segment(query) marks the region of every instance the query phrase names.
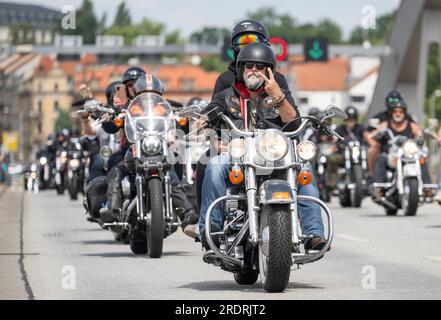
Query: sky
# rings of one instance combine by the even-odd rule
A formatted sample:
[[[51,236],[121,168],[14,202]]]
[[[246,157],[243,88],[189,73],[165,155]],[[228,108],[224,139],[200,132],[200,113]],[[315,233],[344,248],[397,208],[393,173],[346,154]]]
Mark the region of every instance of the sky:
[[[275,7],[278,13],[288,13],[300,23],[310,22],[314,23],[324,18],[330,18],[339,24],[343,31],[343,35],[346,39],[353,28],[361,25],[364,17],[362,11],[364,6],[370,5],[375,8],[377,16],[390,12],[399,7],[400,0],[270,0],[185,0],[125,0],[126,4],[130,11],[132,17],[132,21],[137,22],[146,17],[152,20],[162,22],[167,25],[167,31],[180,30],[183,36],[189,36],[192,32],[200,29],[205,26],[225,27],[230,30],[238,21],[246,17],[246,13],[265,6]],[[123,0],[93,0],[95,13],[99,17],[107,11],[107,24],[112,23],[115,15],[117,6]],[[8,0],[17,3],[29,3],[43,5],[60,11],[63,6],[68,5],[79,7],[83,0],[46,0],[42,1],[26,0]]]

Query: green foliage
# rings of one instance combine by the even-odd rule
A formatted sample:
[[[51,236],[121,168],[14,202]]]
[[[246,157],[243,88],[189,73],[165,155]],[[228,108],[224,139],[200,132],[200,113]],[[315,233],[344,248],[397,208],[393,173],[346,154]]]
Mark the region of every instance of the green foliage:
[[[131,25],[131,18],[130,13],[127,7],[126,6],[124,1],[118,5],[117,12],[114,19],[113,26],[122,26],[122,27]]]
[[[228,63],[223,61],[219,55],[209,55],[211,56],[206,56],[201,59],[201,63],[200,65],[205,71],[212,72],[217,72],[221,73],[227,70],[228,67]]]
[[[62,35],[83,35],[83,42],[86,44],[91,44],[95,42],[95,37],[97,33],[98,29],[98,24],[97,19],[94,13],[93,4],[90,0],[83,0],[82,6],[76,11],[76,29],[70,29],[66,30],[62,29],[60,31]]]
[[[366,30],[360,27],[355,28],[350,35],[349,44],[362,44],[366,39],[373,45],[385,45],[390,35],[392,29],[395,13],[395,12],[386,14],[377,18],[376,25],[376,29]]]
[[[302,43],[306,38],[313,37],[323,37],[329,39],[329,43],[337,44],[342,42],[342,31],[339,25],[329,19],[325,19],[315,24],[308,23],[299,25],[293,17],[288,14],[281,14],[277,13],[274,7],[264,7],[252,12],[247,13],[248,18],[262,22],[266,27],[272,37],[282,37],[289,43]]]
[[[70,129],[74,126],[73,125],[69,112],[62,109],[59,109],[58,112],[58,116],[55,123],[55,130],[61,130],[67,128],[65,129]]]
[[[223,42],[224,38],[230,36],[230,30],[229,30],[225,28],[220,28],[207,26],[202,29],[202,30],[194,32],[190,35],[190,41],[193,43],[203,44],[216,45]]]

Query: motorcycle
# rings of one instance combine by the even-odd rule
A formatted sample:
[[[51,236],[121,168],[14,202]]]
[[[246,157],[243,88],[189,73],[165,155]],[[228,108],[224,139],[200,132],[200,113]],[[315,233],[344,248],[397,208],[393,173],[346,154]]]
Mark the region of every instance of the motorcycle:
[[[339,169],[339,181],[337,185],[339,192],[339,200],[342,207],[360,207],[367,188],[367,182],[365,178],[367,170],[367,154],[365,146],[361,145],[360,142],[355,139],[344,144],[344,167]]]
[[[39,166],[38,165],[39,173],[40,189],[49,189],[51,184],[51,180],[52,180],[48,157],[46,155],[42,155],[38,160]]]
[[[65,182],[65,177],[67,166],[68,155],[66,150],[65,152],[64,148],[56,151],[55,165],[54,169],[55,183],[56,190],[58,195],[60,195],[64,194],[66,181]]]
[[[163,249],[163,240],[176,231],[179,225],[178,219],[172,208],[170,171],[173,167],[172,162],[173,152],[168,148],[175,139],[175,128],[176,124],[172,109],[168,102],[161,96],[154,93],[142,93],[131,102],[126,112],[124,124],[126,138],[131,144],[131,152],[126,154],[126,165],[131,175],[122,179],[123,204],[119,222],[103,224],[104,226],[121,233],[127,232],[131,250],[136,254],[148,254],[153,258],[161,258]]]
[[[71,200],[78,200],[78,193],[83,192],[84,190],[84,183],[86,176],[86,161],[87,153],[84,152],[80,142],[78,138],[71,138],[68,153],[67,180],[68,191],[70,196]]]
[[[329,184],[331,179],[330,177],[330,173],[328,169],[328,160],[329,156],[330,156],[336,152],[336,148],[334,144],[330,143],[319,143],[318,154],[316,162],[316,170],[317,184],[319,191],[320,199],[325,202],[331,202],[331,197],[333,190],[333,186]]]
[[[390,128],[385,128],[378,131],[373,137],[375,139],[380,139],[386,135],[389,139],[389,147],[387,166],[387,181],[384,183],[374,183],[373,186],[384,191],[384,197],[374,199],[374,201],[383,206],[386,210],[386,214],[392,216],[396,215],[399,209],[403,209],[405,216],[416,216],[420,203],[433,201],[433,198],[426,198],[424,194],[425,190],[432,190],[436,193],[438,188],[437,185],[429,184],[423,184],[421,165],[427,161],[428,155],[428,149],[424,145],[424,141],[420,142],[401,135],[394,135]]]
[[[38,166],[36,163],[32,163],[30,167],[28,172],[26,172],[25,177],[25,188],[28,192],[29,193],[33,192],[34,193],[38,193],[39,191],[39,186],[40,184],[38,172],[39,170]]]
[[[297,142],[296,140],[308,126],[309,122],[314,122],[319,130],[330,136],[334,135],[343,140],[325,121],[334,117],[345,119],[347,115],[337,107],[331,106],[326,109],[326,117],[321,120],[311,117],[304,117],[301,125],[297,130],[290,132],[290,124],[281,129],[267,129],[257,128],[246,131],[239,130],[230,119],[215,109],[207,114],[206,126],[220,118],[225,122],[233,135],[240,137],[231,140],[228,147],[230,160],[228,177],[233,187],[228,188],[227,195],[216,199],[208,208],[205,219],[205,236],[210,248],[204,255],[203,260],[234,274],[235,281],[241,285],[254,284],[260,276],[264,289],[269,292],[280,292],[285,289],[289,281],[291,266],[312,263],[322,258],[331,245],[333,237],[333,220],[331,211],[323,201],[312,197],[297,195],[297,182],[305,186],[314,180],[307,164],[316,157],[317,147],[310,141]],[[312,236],[302,234],[297,205],[299,200],[314,202],[322,208],[327,218],[327,243],[321,250],[302,252],[301,247]],[[213,209],[221,203],[225,203],[225,225],[222,231],[212,232],[211,226]]]

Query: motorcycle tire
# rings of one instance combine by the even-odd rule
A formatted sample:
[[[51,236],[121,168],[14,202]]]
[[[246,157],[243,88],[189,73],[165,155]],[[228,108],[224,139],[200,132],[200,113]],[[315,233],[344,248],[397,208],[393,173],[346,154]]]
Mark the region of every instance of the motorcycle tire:
[[[288,284],[290,276],[290,271],[292,264],[292,240],[291,213],[288,205],[263,205],[260,223],[260,236],[262,241],[259,247],[259,270],[261,279],[264,289],[268,292],[281,292],[285,290]],[[265,245],[265,239],[267,239],[267,248],[263,248]]]
[[[354,184],[355,182],[355,189],[351,190],[350,193],[350,198],[351,206],[357,208],[361,207],[362,202],[363,198],[363,187],[362,178],[363,174],[362,167],[359,165],[354,165],[352,169],[352,178]]]
[[[234,278],[236,282],[240,285],[251,285],[255,284],[258,279],[260,273],[256,270],[245,270],[243,271],[238,271],[234,273]]]
[[[149,199],[150,207],[149,205],[151,217],[150,222],[146,224],[146,230],[148,253],[151,258],[161,258],[163,249],[164,229],[164,213],[163,184],[160,179],[155,178],[148,181],[148,185]]]
[[[71,178],[69,189],[70,199],[73,200],[78,200],[78,177],[75,176]]]
[[[404,180],[404,188],[405,190],[403,196],[402,203],[402,207],[404,211],[405,216],[415,216],[417,212],[419,201],[419,191],[418,193],[419,182],[417,178],[409,178]],[[407,187],[408,191],[406,192]]]

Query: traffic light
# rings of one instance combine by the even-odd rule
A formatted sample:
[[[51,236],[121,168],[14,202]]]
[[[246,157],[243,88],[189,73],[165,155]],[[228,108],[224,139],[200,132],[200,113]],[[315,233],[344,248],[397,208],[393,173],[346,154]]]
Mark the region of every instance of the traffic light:
[[[323,38],[309,38],[305,40],[304,45],[304,52],[305,62],[315,62],[319,61],[324,62],[328,61],[328,40]]]
[[[226,62],[230,62],[234,61],[234,56],[232,51],[230,47],[231,38],[228,36],[224,38],[223,47],[222,45],[221,54],[222,60]]]

